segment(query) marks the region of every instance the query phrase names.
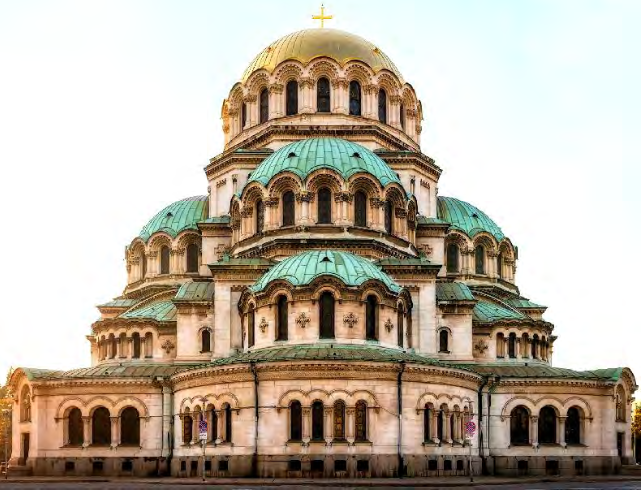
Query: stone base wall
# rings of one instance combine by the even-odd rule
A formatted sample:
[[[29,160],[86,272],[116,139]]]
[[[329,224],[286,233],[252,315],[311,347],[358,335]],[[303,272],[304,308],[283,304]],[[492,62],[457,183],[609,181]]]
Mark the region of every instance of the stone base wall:
[[[499,476],[515,477],[520,476],[557,476],[606,475],[619,473],[621,465],[619,457],[603,456],[574,457],[570,456],[555,457],[529,456],[504,456],[493,458],[494,468],[494,473]]]
[[[28,463],[32,470],[32,475],[55,476],[107,476],[140,477],[158,476],[160,471],[161,475],[167,474],[167,458],[145,457],[92,457],[76,458],[70,457],[68,458],[38,458],[30,459]]]

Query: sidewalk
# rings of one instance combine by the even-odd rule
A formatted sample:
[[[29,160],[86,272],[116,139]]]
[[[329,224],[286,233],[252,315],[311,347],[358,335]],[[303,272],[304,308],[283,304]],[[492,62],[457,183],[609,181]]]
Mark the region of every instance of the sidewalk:
[[[473,484],[468,477],[398,478],[338,479],[278,479],[260,478],[256,479],[246,478],[207,478],[204,483],[201,478],[140,478],[96,477],[11,477],[7,480],[0,479],[0,488],[3,484],[30,483],[127,483],[158,485],[227,485],[249,487],[280,486],[292,485],[297,486],[324,487],[413,487],[442,488],[467,486],[504,485],[551,482],[611,482],[640,481],[640,476],[622,475],[609,475],[611,476],[560,477],[526,477],[522,478],[484,477],[475,477]]]

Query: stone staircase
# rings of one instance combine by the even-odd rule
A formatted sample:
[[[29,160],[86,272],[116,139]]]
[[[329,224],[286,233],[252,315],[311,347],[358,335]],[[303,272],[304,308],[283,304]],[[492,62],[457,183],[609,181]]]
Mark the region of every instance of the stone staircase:
[[[620,474],[623,475],[627,475],[640,477],[641,475],[641,466],[639,465],[622,465],[621,467]]]

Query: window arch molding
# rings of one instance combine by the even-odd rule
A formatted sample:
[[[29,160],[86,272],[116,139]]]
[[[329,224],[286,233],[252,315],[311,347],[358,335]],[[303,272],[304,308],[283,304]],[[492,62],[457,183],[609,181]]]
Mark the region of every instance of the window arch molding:
[[[453,337],[452,332],[450,328],[446,326],[442,326],[437,329],[436,336],[437,334],[436,343],[438,347],[438,352],[441,353],[448,354],[452,353],[452,349]],[[445,346],[443,344],[445,338]],[[445,349],[441,350],[443,346]]]
[[[213,331],[210,327],[206,326],[202,326],[202,327],[198,329],[197,338],[198,343],[200,347],[199,351],[201,354],[206,353],[212,353],[212,337]]]

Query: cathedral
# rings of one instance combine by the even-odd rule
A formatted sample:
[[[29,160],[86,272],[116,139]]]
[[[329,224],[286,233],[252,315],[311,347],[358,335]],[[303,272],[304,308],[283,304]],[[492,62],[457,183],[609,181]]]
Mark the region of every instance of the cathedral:
[[[441,167],[420,149],[423,109],[413,87],[381,48],[354,34],[324,27],[297,31],[273,42],[256,56],[221,104],[224,150],[206,164],[203,194],[174,201],[152,217],[126,247],[127,282],[120,296],[97,306],[100,315],[87,331],[92,366],[65,371],[21,367],[8,380],[14,397],[11,474],[208,477],[392,477],[478,475],[579,475],[615,473],[632,459],[630,416],[636,380],[628,367],[578,371],[554,366],[555,327],[543,317],[547,307],[521,295],[515,278],[519,248],[485,212],[462,199],[438,195]]]

